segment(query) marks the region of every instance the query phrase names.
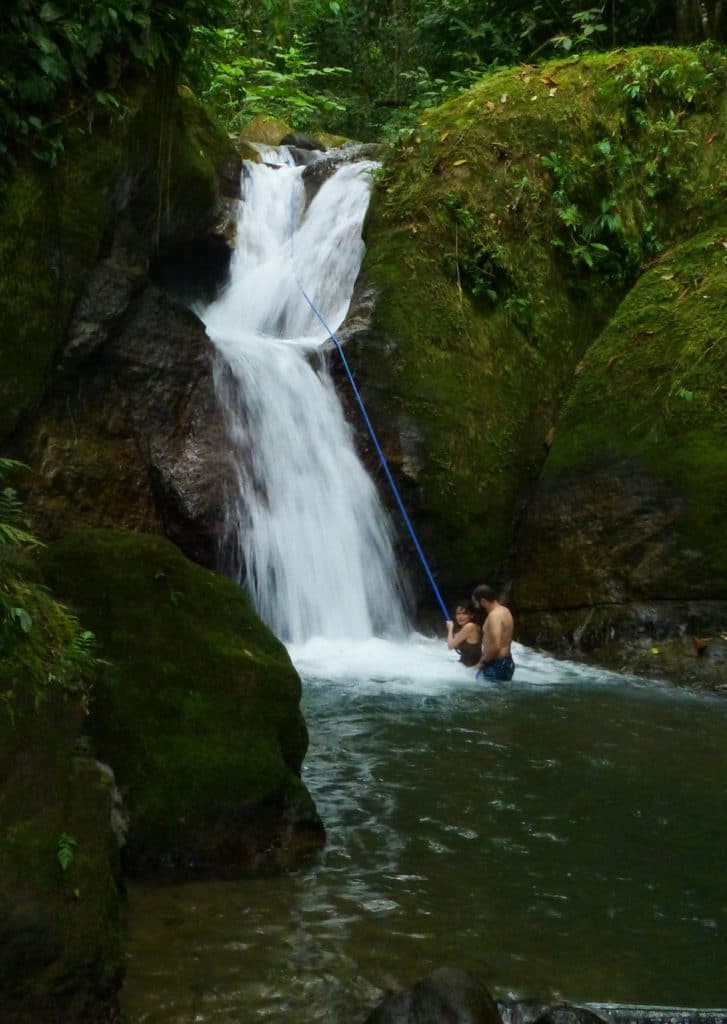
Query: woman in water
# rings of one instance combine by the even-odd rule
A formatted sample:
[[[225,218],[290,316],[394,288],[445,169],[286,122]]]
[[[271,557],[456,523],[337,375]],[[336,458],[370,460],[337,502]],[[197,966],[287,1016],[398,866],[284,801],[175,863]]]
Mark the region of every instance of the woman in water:
[[[456,604],[455,612],[456,628],[455,633],[455,621],[447,619],[447,643],[448,649],[457,651],[460,656],[460,662],[467,667],[472,667],[480,662],[482,655],[482,629],[477,620],[477,612],[472,600],[462,600]]]

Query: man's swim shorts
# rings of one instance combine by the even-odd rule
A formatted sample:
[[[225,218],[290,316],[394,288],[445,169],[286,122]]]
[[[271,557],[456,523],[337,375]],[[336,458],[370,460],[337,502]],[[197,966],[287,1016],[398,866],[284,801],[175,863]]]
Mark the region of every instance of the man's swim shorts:
[[[508,681],[512,679],[515,669],[515,665],[511,657],[499,657],[483,665],[477,674],[477,678],[481,677],[486,679],[502,681]]]

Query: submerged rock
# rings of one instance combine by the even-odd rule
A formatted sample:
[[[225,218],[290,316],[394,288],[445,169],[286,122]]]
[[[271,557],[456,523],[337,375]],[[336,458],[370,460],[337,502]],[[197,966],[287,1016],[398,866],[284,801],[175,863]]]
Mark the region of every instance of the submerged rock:
[[[533,1024],[608,1024],[608,1020],[589,1008],[567,1004],[562,1004],[549,1007],[535,1018]]]
[[[483,981],[477,976],[469,972],[454,968],[438,968],[420,980],[411,988],[390,993],[366,1019],[365,1024],[451,1024],[502,1024],[498,1010]]]

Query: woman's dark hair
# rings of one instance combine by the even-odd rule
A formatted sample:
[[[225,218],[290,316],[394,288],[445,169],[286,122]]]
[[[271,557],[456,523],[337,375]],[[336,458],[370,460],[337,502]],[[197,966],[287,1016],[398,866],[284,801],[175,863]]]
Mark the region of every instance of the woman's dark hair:
[[[463,598],[455,602],[455,613],[460,607],[470,615],[473,616],[477,610],[474,601],[470,598]]]
[[[461,608],[467,612],[475,623],[482,628],[484,617],[482,611],[470,597],[458,600],[455,604],[455,613],[458,608]]]

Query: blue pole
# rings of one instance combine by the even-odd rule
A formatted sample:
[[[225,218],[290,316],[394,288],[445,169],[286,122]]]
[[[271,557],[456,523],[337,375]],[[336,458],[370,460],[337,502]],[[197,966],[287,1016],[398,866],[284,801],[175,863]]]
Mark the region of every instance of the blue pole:
[[[430,568],[392,474],[387,460],[379,442],[343,350],[343,346],[335,333],[328,325],[296,275],[296,284],[310,308],[336,346],[376,452],[419,558],[445,620],[450,617]],[[291,189],[291,252],[295,234],[294,193]]]

